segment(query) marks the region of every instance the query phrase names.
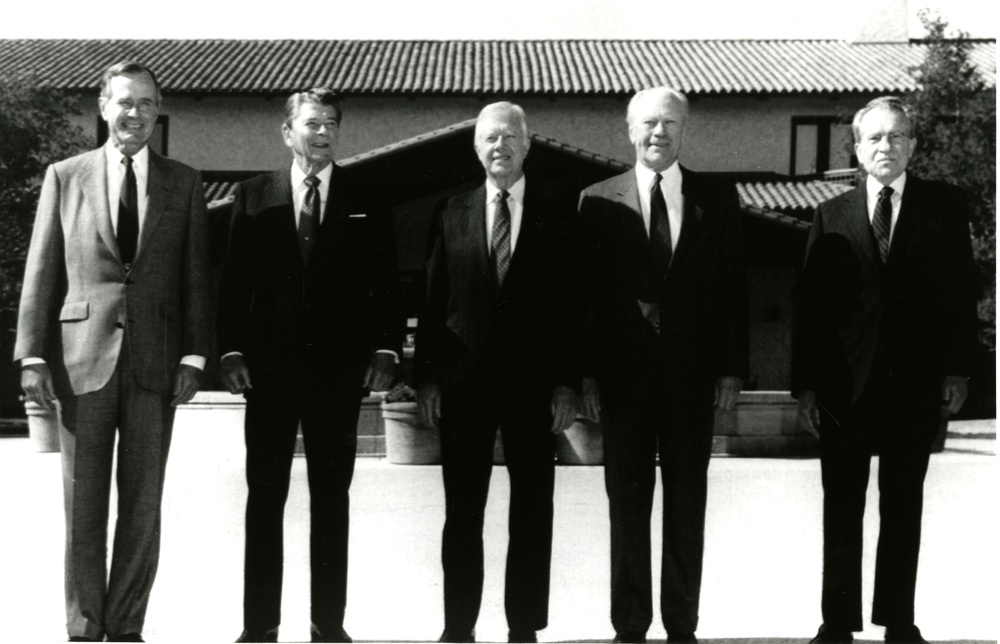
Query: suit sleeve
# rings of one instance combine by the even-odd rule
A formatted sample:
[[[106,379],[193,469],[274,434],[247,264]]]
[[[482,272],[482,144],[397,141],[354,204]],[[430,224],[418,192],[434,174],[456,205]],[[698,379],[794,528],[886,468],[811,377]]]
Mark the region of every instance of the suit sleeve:
[[[447,202],[440,202],[432,215],[426,250],[424,277],[424,296],[418,319],[414,361],[414,379],[417,386],[430,383],[441,384],[443,379],[441,360],[442,344],[445,327],[449,294],[449,282],[443,224],[443,213]]]
[[[182,296],[184,300],[184,322],[183,355],[188,356],[193,355],[207,357],[210,352],[210,312],[208,254],[207,211],[200,173],[195,172],[192,183],[189,204],[189,219],[186,250],[182,266]]]
[[[401,357],[402,351],[402,340],[404,329],[400,300],[398,264],[392,212],[389,208],[383,208],[376,211],[375,222],[377,226],[372,293],[372,303],[374,331],[373,336],[373,350],[383,350],[392,351]]]
[[[554,384],[579,390],[583,359],[585,306],[583,288],[583,275],[584,263],[578,251],[580,247],[580,230],[572,203],[553,203],[550,231],[550,250],[547,254],[549,282],[544,290],[551,295],[546,299],[549,308],[552,375]]]
[[[969,376],[972,372],[974,357],[978,340],[977,285],[981,283],[979,274],[974,261],[969,224],[969,208],[965,193],[961,189],[951,186],[952,193],[945,203],[954,204],[953,210],[945,213],[942,242],[947,250],[941,256],[952,263],[942,269],[946,279],[939,293],[940,301],[937,308],[944,317],[942,324],[943,334],[941,341],[941,366],[945,375]]]
[[[722,340],[725,348],[719,368],[719,375],[746,378],[749,374],[749,313],[744,236],[743,231],[743,217],[735,187],[731,184],[726,184],[723,209],[727,224],[725,228],[723,243],[723,266],[726,276],[724,283],[728,285],[728,292],[724,294],[723,312],[726,317],[725,336]]]
[[[792,339],[791,394],[797,398],[800,392],[815,389],[814,370],[817,363],[816,335],[817,327],[815,299],[815,286],[812,282],[812,268],[810,263],[812,251],[816,243],[824,234],[823,220],[824,216],[823,206],[819,205],[815,213],[806,244],[804,264],[793,292]]]
[[[54,166],[49,166],[42,187],[28,254],[20,302],[17,336],[13,359],[40,358],[52,363],[53,337],[65,288],[64,244],[60,214],[60,178]]]
[[[580,370],[582,378],[597,378],[597,283],[597,269],[596,215],[593,207],[594,200],[585,190],[580,196],[576,229],[579,241],[580,269],[579,280],[581,316],[580,334],[581,340]]]
[[[237,185],[230,215],[229,240],[220,278],[217,319],[217,333],[220,356],[235,352],[245,353],[248,349],[250,320],[253,297],[253,248],[255,221],[246,211],[246,195],[243,185]]]

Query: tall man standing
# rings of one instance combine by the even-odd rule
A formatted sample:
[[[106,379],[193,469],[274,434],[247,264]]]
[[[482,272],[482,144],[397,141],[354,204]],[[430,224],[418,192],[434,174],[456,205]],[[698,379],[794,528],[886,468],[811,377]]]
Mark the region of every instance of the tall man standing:
[[[160,87],[151,70],[133,61],[112,65],[104,74],[99,105],[109,130],[108,145],[50,166],[45,177],[27,261],[15,354],[21,365],[25,399],[51,409],[59,398],[65,430],[61,437],[66,515],[65,587],[68,634],[73,641],[140,641],[150,592],[157,568],[160,534],[160,503],[176,405],[189,401],[197,391],[208,350],[208,278],[205,204],[199,172],[152,152],[147,144],[154,130],[161,103]],[[116,436],[118,509],[110,576],[107,567],[107,529],[111,476]]]
[[[798,396],[800,421],[820,438],[824,497],[824,575],[822,599],[823,624],[814,642],[852,642],[852,631],[862,630],[862,559],[863,519],[871,456],[878,450],[881,526],[877,552],[872,622],[886,626],[885,639],[890,642],[924,642],[914,622],[914,600],[921,527],[923,484],[943,405],[953,414],[963,406],[976,338],[975,278],[965,197],[957,187],[908,175],[905,169],[916,145],[911,121],[900,99],[886,96],[872,101],[854,115],[855,151],[868,176],[856,189],[822,204],[817,210],[808,242],[805,268],[796,291],[796,322],[793,346],[793,392]]]
[[[599,417],[604,431],[605,473],[611,520],[611,618],[618,642],[643,642],[652,618],[650,522],[658,447],[663,487],[663,523],[661,614],[670,642],[696,641],[703,551],[708,469],[715,409],[732,410],[748,368],[748,331],[743,239],[738,199],[733,187],[678,165],[688,113],[687,97],[668,87],[637,92],[628,106],[629,135],[638,156],[635,169],[587,188],[580,197],[580,216],[588,241],[593,283],[589,320],[588,362],[585,366],[583,385],[585,411],[593,418]]]
[[[483,589],[483,524],[493,460],[493,446],[499,425],[511,486],[509,541],[506,573],[505,604],[511,642],[535,642],[537,631],[547,626],[552,534],[555,436],[574,421],[579,374],[576,364],[578,316],[571,231],[572,207],[550,200],[541,184],[526,178],[522,169],[530,143],[523,109],[503,101],[486,106],[479,115],[475,131],[475,150],[488,176],[484,185],[441,203],[433,217],[426,268],[426,300],[418,322],[415,363],[421,421],[430,426],[440,426],[446,513],[442,542],[445,624],[441,642],[473,642]]]
[[[282,135],[294,158],[290,166],[240,183],[233,203],[230,246],[221,279],[218,331],[223,383],[232,392],[246,395],[247,496],[244,595],[244,630],[238,641],[277,641],[280,618],[283,568],[283,517],[297,432],[301,422],[307,462],[311,504],[311,636],[313,642],[351,642],[343,626],[346,605],[350,484],[354,473],[358,420],[363,387],[384,391],[392,381],[403,330],[398,303],[398,271],[390,211],[359,192],[348,173],[334,164],[342,112],[339,96],[323,87],[291,95],[286,104]]]

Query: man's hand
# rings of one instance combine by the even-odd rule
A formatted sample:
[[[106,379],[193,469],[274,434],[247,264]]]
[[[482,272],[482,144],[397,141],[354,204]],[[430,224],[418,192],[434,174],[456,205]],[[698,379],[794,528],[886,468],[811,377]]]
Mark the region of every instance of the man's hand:
[[[21,384],[26,402],[33,402],[46,409],[55,409],[55,403],[56,399],[51,372],[48,365],[43,363],[37,363],[22,367]]]
[[[720,377],[716,379],[714,405],[717,409],[724,411],[730,411],[734,409],[737,400],[742,387],[742,379],[737,377]]]
[[[241,393],[252,387],[249,371],[243,358],[242,355],[234,354],[224,357],[221,363],[221,380],[223,385],[230,393],[235,394]]]
[[[963,405],[968,396],[968,378],[961,376],[946,376],[943,383],[942,390],[942,399],[948,410],[949,414],[955,414],[960,411]]]
[[[420,421],[424,426],[432,428],[438,428],[438,424],[441,416],[441,388],[436,384],[432,383],[428,383],[420,386],[417,392],[417,401]]]
[[[380,352],[373,355],[369,365],[365,373],[363,385],[372,391],[384,391],[388,390],[394,378],[395,370],[395,356],[388,353]]]
[[[798,398],[798,418],[800,426],[815,436],[819,437],[820,415],[817,403],[815,392],[811,390],[800,391]]]
[[[553,416],[553,423],[550,430],[553,434],[558,434],[564,431],[570,427],[576,419],[579,406],[578,397],[573,389],[565,386],[556,386],[553,391],[551,402],[551,412]]]
[[[596,378],[583,378],[582,383],[582,415],[595,423],[600,421],[600,398],[598,385]]]
[[[174,397],[170,404],[174,407],[189,402],[197,392],[201,383],[202,370],[186,364],[180,364],[176,371],[173,391]]]

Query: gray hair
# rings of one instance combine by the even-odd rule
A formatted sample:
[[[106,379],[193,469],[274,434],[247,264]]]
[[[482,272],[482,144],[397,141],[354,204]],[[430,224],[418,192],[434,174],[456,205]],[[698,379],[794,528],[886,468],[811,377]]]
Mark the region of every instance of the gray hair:
[[[528,139],[528,132],[525,111],[518,105],[511,102],[502,101],[487,105],[482,109],[477,117],[476,129],[478,129],[480,123],[488,116],[495,112],[508,113],[513,113],[518,119],[521,125],[522,132],[525,138]]]
[[[156,92],[156,100],[158,107],[162,101],[161,87],[153,71],[147,66],[136,61],[123,61],[115,64],[108,68],[104,73],[102,77],[100,94],[103,98],[110,99],[112,95],[110,84],[114,77],[125,75],[133,75],[145,73],[149,75],[153,82]]]
[[[855,143],[860,143],[860,126],[863,119],[868,113],[874,110],[879,109],[894,113],[900,116],[906,122],[908,137],[914,138],[913,123],[913,114],[911,108],[902,101],[899,97],[891,96],[885,96],[873,99],[857,112],[854,117],[852,123],[852,127]]]
[[[686,120],[689,112],[689,103],[687,97],[681,92],[672,88],[663,86],[639,90],[632,98],[628,105],[626,120],[631,126],[634,113],[635,107],[641,99],[648,95],[657,94],[670,97],[677,101],[682,107],[684,119]]]

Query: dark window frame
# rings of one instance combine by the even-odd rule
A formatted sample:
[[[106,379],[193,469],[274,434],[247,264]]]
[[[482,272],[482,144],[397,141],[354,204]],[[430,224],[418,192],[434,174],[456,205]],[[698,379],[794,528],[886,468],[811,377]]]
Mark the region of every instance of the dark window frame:
[[[836,116],[792,116],[791,121],[791,138],[789,172],[790,177],[796,175],[798,137],[798,130],[799,126],[817,125],[816,166],[815,174],[821,174],[829,170],[831,154],[832,126],[837,125],[850,125],[850,121],[842,117]],[[851,153],[850,162],[850,168],[857,168],[857,157]]]

